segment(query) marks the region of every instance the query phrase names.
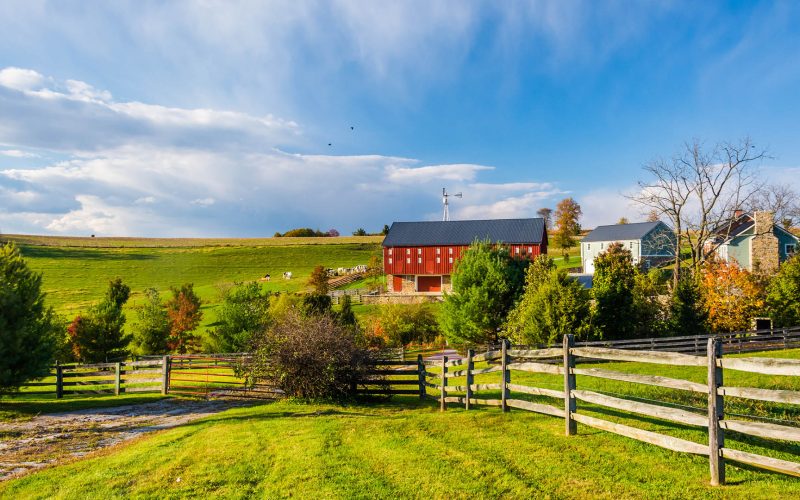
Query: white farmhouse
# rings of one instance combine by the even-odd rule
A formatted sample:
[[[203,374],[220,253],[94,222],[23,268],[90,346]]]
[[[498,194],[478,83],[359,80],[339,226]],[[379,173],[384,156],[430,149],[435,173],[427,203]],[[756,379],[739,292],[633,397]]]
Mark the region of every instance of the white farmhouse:
[[[675,234],[667,225],[660,221],[650,222],[598,226],[581,240],[581,260],[584,273],[594,274],[594,261],[597,256],[607,250],[612,243],[618,242],[631,252],[634,265],[640,265],[645,269],[659,265],[674,258]]]

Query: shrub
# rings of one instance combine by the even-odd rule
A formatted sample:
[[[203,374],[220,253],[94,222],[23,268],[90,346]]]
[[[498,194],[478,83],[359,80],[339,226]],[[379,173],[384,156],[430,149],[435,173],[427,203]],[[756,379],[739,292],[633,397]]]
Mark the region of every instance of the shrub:
[[[670,296],[668,324],[667,328],[670,334],[676,336],[702,335],[709,333],[708,316],[708,311],[704,303],[701,289],[696,276],[687,272],[681,275]]]
[[[631,253],[618,242],[610,245],[607,251],[599,255],[595,260],[595,273],[593,279],[593,293],[595,300],[595,307],[594,316],[596,325],[602,338],[609,339],[621,339],[633,337],[635,330],[634,325],[635,311],[634,300],[635,270],[632,263]]]
[[[425,343],[434,341],[439,334],[438,321],[436,316],[428,304],[418,304],[406,305],[396,304],[382,307],[378,321],[380,329],[389,347],[397,347],[413,343]]]
[[[48,373],[55,349],[62,343],[63,330],[59,331],[59,322],[54,315],[51,308],[46,307],[44,301],[45,295],[41,289],[41,275],[30,270],[19,251],[12,243],[0,247],[0,392],[16,389],[26,381],[44,376]]]
[[[307,399],[324,399],[343,400],[353,396],[353,388],[364,376],[373,358],[372,352],[361,345],[354,329],[343,326],[328,314],[306,316],[290,311],[270,328],[259,333],[253,339],[253,359],[243,370],[249,384],[262,380],[270,380],[289,396]]]
[[[770,315],[777,327],[788,327],[800,324],[800,253],[782,264],[778,272],[771,280],[767,289],[767,304]]]

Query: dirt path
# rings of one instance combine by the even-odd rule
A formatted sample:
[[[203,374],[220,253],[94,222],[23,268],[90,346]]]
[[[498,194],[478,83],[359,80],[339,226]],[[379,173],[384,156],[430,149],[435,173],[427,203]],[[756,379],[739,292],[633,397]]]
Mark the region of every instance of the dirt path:
[[[57,464],[136,437],[146,433],[178,426],[236,406],[244,406],[246,402],[221,400],[203,401],[164,399],[156,402],[108,408],[92,409],[38,416],[26,421],[0,425],[0,481],[44,467]]]

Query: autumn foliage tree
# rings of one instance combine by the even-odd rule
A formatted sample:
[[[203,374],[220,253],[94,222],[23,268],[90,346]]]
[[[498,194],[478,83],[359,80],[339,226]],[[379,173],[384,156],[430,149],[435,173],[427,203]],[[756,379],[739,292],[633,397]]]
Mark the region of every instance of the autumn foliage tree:
[[[200,308],[202,302],[193,289],[193,284],[189,283],[177,288],[171,286],[172,297],[166,302],[167,312],[171,324],[168,346],[173,352],[184,353],[195,348],[196,339],[192,332],[199,326],[203,314]]]
[[[567,249],[577,244],[576,236],[578,236],[580,232],[579,220],[582,215],[582,210],[579,204],[575,200],[570,197],[564,199],[558,203],[555,213],[555,221],[557,228],[554,242],[557,247],[561,249],[565,257]]]
[[[765,287],[761,280],[753,274],[735,264],[721,261],[711,261],[706,263],[702,275],[702,284],[706,307],[708,308],[709,324],[713,332],[728,332],[746,330],[751,327],[752,318],[762,313],[765,308]]]
[[[311,287],[313,288],[313,293],[320,295],[326,295],[329,290],[328,274],[326,268],[321,265],[317,265],[312,271],[307,283]]]

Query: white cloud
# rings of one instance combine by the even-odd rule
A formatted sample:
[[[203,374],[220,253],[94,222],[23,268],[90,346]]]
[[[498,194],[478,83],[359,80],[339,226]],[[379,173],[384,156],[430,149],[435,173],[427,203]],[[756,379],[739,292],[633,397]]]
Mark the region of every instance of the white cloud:
[[[31,158],[40,157],[37,154],[16,149],[11,149],[7,150],[0,150],[0,155],[16,158]]]
[[[643,208],[625,196],[623,192],[607,189],[597,189],[579,197],[577,201],[581,206],[583,215],[581,219],[581,225],[585,228],[591,228],[601,225],[616,224],[620,218],[625,217],[631,222],[639,222],[645,219]],[[635,192],[636,187],[631,187],[625,192]]]
[[[41,87],[45,80],[41,74],[33,70],[14,67],[8,67],[0,70],[0,85],[14,90],[25,91],[36,89]]]
[[[215,202],[214,198],[206,197],[208,198],[201,198],[195,199],[190,202],[193,205],[195,205],[203,207],[207,207],[213,205]]]
[[[493,170],[493,167],[469,164],[451,164],[449,165],[437,165],[417,167],[399,167],[391,166],[387,168],[389,180],[400,183],[410,183],[427,182],[437,180],[462,181],[473,181],[479,171]]]

